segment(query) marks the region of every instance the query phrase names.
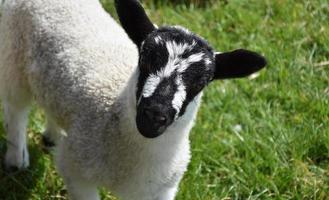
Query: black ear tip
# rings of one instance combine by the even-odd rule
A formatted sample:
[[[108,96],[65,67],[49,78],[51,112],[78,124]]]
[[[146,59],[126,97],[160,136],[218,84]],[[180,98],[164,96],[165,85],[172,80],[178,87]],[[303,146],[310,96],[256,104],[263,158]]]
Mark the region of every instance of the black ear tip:
[[[264,68],[267,64],[267,60],[262,55],[256,54],[259,56],[255,57],[255,64],[259,69]]]
[[[261,55],[255,52],[243,49],[238,49],[233,51],[219,54],[216,55],[216,78],[222,79],[225,78],[239,78],[248,76],[260,70],[266,66],[267,62],[265,58]]]
[[[265,57],[255,52],[243,49],[239,49],[234,51],[240,58],[246,58],[244,59],[251,61],[249,62],[254,64],[252,65],[256,68],[260,69],[264,68],[267,64]]]
[[[118,16],[122,26],[128,35],[137,46],[140,47],[142,42],[143,42],[150,33],[155,30],[155,28],[153,24],[146,14],[144,9],[143,7],[138,0],[115,0],[115,5]]]

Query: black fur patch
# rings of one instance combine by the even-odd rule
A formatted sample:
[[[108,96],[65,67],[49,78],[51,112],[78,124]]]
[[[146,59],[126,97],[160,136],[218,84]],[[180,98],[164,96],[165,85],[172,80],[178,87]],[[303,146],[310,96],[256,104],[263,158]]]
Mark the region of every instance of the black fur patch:
[[[154,26],[146,14],[141,4],[136,0],[115,0],[115,4],[118,16],[121,23],[126,32],[135,44],[140,48],[141,44],[151,32],[155,30]]]
[[[267,63],[264,57],[254,52],[242,49],[237,50],[216,55],[216,68],[215,77],[216,79],[237,78],[244,77],[249,75],[263,68]]]

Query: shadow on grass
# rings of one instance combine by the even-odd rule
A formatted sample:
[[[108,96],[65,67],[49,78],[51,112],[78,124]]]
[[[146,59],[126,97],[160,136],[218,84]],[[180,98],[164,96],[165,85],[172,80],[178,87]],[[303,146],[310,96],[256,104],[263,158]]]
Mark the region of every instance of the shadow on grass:
[[[154,7],[154,4],[157,8],[161,8],[164,5],[168,5],[175,6],[179,5],[180,6],[185,6],[189,7],[191,6],[200,8],[204,8],[208,6],[211,6],[215,1],[218,2],[218,0],[153,0],[149,1],[143,0],[145,1],[141,1],[146,4],[151,3]],[[220,3],[226,4],[229,2],[226,0],[220,0]]]
[[[45,170],[45,164],[43,164],[42,159],[43,154],[41,147],[34,143],[34,144],[29,145],[30,161],[30,167],[26,170],[12,173],[8,173],[4,170],[3,165],[4,157],[6,149],[6,141],[3,135],[4,131],[1,125],[0,127],[0,159],[1,163],[0,168],[0,199],[11,200],[17,199],[21,200],[28,199],[34,199],[32,196],[33,192],[41,178],[44,174]]]

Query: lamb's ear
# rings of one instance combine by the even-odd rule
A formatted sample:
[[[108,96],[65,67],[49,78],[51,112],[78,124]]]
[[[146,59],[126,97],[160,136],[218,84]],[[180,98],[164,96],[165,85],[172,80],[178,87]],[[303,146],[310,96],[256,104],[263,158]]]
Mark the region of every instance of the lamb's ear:
[[[238,49],[230,52],[220,53],[216,53],[216,69],[214,79],[215,79],[238,78],[247,76],[262,69],[267,64],[265,58],[262,56],[254,52],[247,50],[242,49]]]
[[[141,44],[146,38],[148,34],[149,34],[156,29],[146,14],[145,11],[142,6],[139,2],[138,0],[115,0],[115,4],[119,19],[124,29],[128,35],[138,47],[139,49],[141,45]]]

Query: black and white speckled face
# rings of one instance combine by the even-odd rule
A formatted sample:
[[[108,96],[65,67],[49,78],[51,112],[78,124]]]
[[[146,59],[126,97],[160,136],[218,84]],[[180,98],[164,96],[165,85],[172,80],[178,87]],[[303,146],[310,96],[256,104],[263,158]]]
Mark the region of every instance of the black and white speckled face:
[[[143,8],[137,0],[115,0],[117,12],[121,23],[126,32],[131,39],[137,46],[139,50],[139,73],[136,97],[137,103],[136,107],[137,109],[136,124],[139,131],[142,135],[148,138],[153,138],[162,134],[174,121],[178,120],[185,112],[188,105],[202,90],[211,80],[217,79],[238,78],[247,76],[263,68],[266,64],[265,58],[254,52],[242,49],[223,53],[215,53],[207,42],[200,37],[180,27],[168,27],[156,28],[147,16]]]
[[[174,121],[184,114],[187,106],[194,98],[213,78],[215,69],[214,54],[207,42],[183,28],[179,27],[163,27],[151,33],[142,44],[140,50],[140,55],[139,66],[140,72],[138,81],[136,99],[137,97],[137,125],[140,125],[139,129],[148,129],[143,132],[153,132],[149,137],[156,136],[160,134]]]

